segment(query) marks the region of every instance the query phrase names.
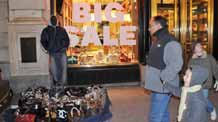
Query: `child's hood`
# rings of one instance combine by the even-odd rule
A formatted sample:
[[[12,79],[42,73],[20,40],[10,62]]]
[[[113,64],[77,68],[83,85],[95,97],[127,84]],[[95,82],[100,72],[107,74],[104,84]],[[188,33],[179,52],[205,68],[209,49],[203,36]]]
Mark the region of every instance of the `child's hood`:
[[[189,66],[192,68],[192,76],[190,86],[192,86],[202,84],[208,79],[209,74],[208,69],[198,65],[193,65]]]

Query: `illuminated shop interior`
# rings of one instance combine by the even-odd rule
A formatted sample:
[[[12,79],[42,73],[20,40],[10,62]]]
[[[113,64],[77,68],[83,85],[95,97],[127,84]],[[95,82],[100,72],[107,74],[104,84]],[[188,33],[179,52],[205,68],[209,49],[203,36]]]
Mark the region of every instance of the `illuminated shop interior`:
[[[214,5],[213,0],[161,0],[152,0],[151,7],[151,12],[152,16],[157,15],[161,15],[167,18],[169,27],[169,31],[176,36],[177,39],[180,40],[184,50],[184,58],[186,62],[189,58],[191,53],[191,43],[194,41],[198,40],[202,42],[204,48],[208,53],[212,53],[213,49],[213,23]]]
[[[71,38],[71,47],[67,50],[68,62],[68,75],[74,81],[78,81],[82,78],[77,76],[82,74],[86,77],[90,75],[89,79],[108,82],[112,81],[116,82],[119,81],[136,81],[140,78],[139,73],[139,66],[142,64],[146,64],[146,56],[152,43],[148,29],[149,24],[149,20],[152,16],[159,15],[163,16],[167,18],[170,32],[175,36],[182,46],[184,54],[184,63],[187,63],[191,53],[191,46],[192,42],[198,40],[202,41],[203,46],[208,53],[215,53],[218,48],[215,48],[217,43],[217,32],[214,30],[218,23],[213,19],[217,13],[214,9],[214,4],[218,2],[212,0],[62,0],[61,10],[57,14],[61,26],[66,27],[76,27],[78,31],[71,32],[66,28]],[[137,31],[134,32],[134,38],[130,38],[137,41],[135,45],[120,45],[114,46],[104,45],[104,26],[109,26],[110,31],[108,34],[111,40],[116,39],[120,42],[120,26],[135,26]],[[73,18],[73,5],[76,3],[88,3],[91,9],[89,12],[91,21],[87,22],[76,22]],[[114,22],[108,21],[105,16],[105,8],[112,2],[121,4],[123,10],[112,9],[111,16],[115,16],[116,12],[122,12],[124,15],[124,21]],[[84,36],[89,26],[94,27],[102,45],[97,45],[90,43],[85,46],[81,45]],[[93,21],[95,18],[95,4],[97,3],[101,4],[101,14],[102,22],[97,22]],[[120,79],[108,79],[111,77],[111,76],[119,75]],[[97,77],[98,73],[106,74],[101,77]],[[130,76],[131,73],[131,78],[125,76]],[[85,82],[85,79],[80,80]],[[95,74],[90,76],[91,73]],[[53,0],[57,2],[57,0]]]
[[[70,66],[103,65],[114,65],[138,63],[139,54],[138,53],[139,48],[138,37],[138,27],[135,35],[136,45],[132,46],[125,45],[111,46],[107,46],[103,45],[99,46],[90,43],[86,46],[81,46],[81,41],[88,26],[94,26],[102,43],[103,43],[103,26],[109,26],[110,30],[110,38],[119,40],[120,32],[120,26],[127,25],[139,26],[138,21],[139,18],[138,13],[138,0],[63,0],[62,11],[61,10],[62,15],[61,22],[62,26],[74,26],[78,28],[78,32],[70,33],[71,38],[71,45],[67,52],[68,58],[68,63]],[[169,27],[169,31],[180,41],[184,49],[184,56],[185,60],[187,60],[191,51],[191,45],[192,41],[199,40],[203,42],[203,46],[210,54],[213,50],[213,0],[181,0],[183,1],[175,0],[151,0],[151,16],[158,15],[163,16],[167,18]],[[72,18],[73,14],[72,12],[74,3],[89,3],[91,9],[90,13],[93,20],[94,18],[94,4],[99,2],[102,6],[102,22],[96,22],[92,21],[83,23],[79,23],[75,22]],[[119,3],[123,8],[122,12],[124,13],[124,22],[117,22],[113,23],[105,19],[105,8],[108,4],[113,2]],[[113,10],[111,14],[114,16],[117,11]],[[149,41],[148,39],[143,41]]]
[[[136,45],[120,45],[119,39],[120,37],[120,26],[134,26],[138,27],[137,4],[135,0],[64,0],[62,5],[62,9],[61,13],[62,15],[60,23],[62,27],[67,27],[72,26],[78,28],[77,32],[73,32],[68,29],[67,30],[71,39],[70,47],[67,51],[68,63],[69,66],[89,66],[96,65],[94,66],[101,65],[119,65],[137,63],[138,61],[138,50],[137,45],[138,45],[137,41],[138,41],[137,37],[138,31],[133,32],[134,36],[133,40],[136,40]],[[75,22],[73,18],[73,3],[88,3],[91,8],[90,12],[91,16],[91,21],[82,23]],[[113,2],[119,3],[123,8],[121,11],[115,9],[111,11],[111,16],[114,17],[116,12],[122,12],[124,15],[124,21],[120,22],[121,21],[115,22],[110,22],[106,20],[105,13],[105,9],[108,4]],[[84,34],[88,26],[91,26],[95,28],[102,45],[97,45],[90,43],[86,46],[81,45]],[[118,40],[118,45],[104,45],[103,33],[103,26],[109,26],[110,30],[109,34],[111,40]],[[94,3],[101,3],[101,10],[102,22],[97,22],[93,21],[94,17]]]

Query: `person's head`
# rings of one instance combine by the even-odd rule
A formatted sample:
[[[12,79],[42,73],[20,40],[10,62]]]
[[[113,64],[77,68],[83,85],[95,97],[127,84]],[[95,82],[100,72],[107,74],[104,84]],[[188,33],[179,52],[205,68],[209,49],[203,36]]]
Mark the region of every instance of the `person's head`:
[[[151,18],[149,22],[149,31],[151,35],[152,35],[159,30],[163,28],[168,28],[167,20],[163,17],[161,16],[155,16]]]
[[[51,16],[50,20],[51,24],[51,25],[56,26],[57,24],[57,20],[56,16]]]
[[[202,48],[202,44],[200,40],[196,41],[195,40],[192,44],[192,53],[197,56],[202,56],[204,51],[203,46]]]
[[[208,78],[209,74],[208,69],[198,65],[191,65],[186,71],[184,76],[183,78],[184,82],[184,86],[188,86],[187,87],[196,85],[203,84]]]

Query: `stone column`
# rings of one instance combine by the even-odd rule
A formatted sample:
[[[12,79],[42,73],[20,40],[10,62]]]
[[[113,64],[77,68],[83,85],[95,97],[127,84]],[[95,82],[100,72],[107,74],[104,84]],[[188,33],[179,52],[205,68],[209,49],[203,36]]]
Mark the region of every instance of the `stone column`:
[[[9,8],[8,37],[9,53],[10,69],[12,78],[11,79],[11,84],[17,92],[24,88],[40,85],[44,85],[48,86],[49,82],[48,61],[48,55],[43,52],[40,42],[40,37],[42,29],[47,26],[48,20],[50,16],[50,0],[9,0]]]
[[[2,69],[2,73],[3,79],[9,79],[9,74],[10,76],[9,69],[9,58],[8,41],[8,28],[7,23],[8,25],[8,0],[0,0],[0,68]]]

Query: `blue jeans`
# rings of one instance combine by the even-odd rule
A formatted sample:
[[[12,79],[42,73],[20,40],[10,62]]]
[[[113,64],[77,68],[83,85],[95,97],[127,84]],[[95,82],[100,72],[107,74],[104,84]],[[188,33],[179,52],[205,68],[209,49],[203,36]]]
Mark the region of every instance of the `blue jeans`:
[[[170,122],[170,120],[168,108],[169,103],[171,96],[170,94],[159,93],[153,92],[151,94],[151,100],[150,111],[149,116],[148,118],[149,122]]]
[[[65,51],[64,53],[59,53],[51,54],[50,57],[51,55],[51,60],[50,69],[52,77],[53,82],[55,81],[56,83],[60,85],[64,85],[66,84],[66,80],[67,66],[67,59]],[[55,83],[51,84],[54,85],[54,84]]]
[[[210,113],[213,111],[214,107],[212,103],[209,99],[208,97],[209,91],[208,89],[203,89],[203,92],[204,96],[207,100],[207,112]]]

